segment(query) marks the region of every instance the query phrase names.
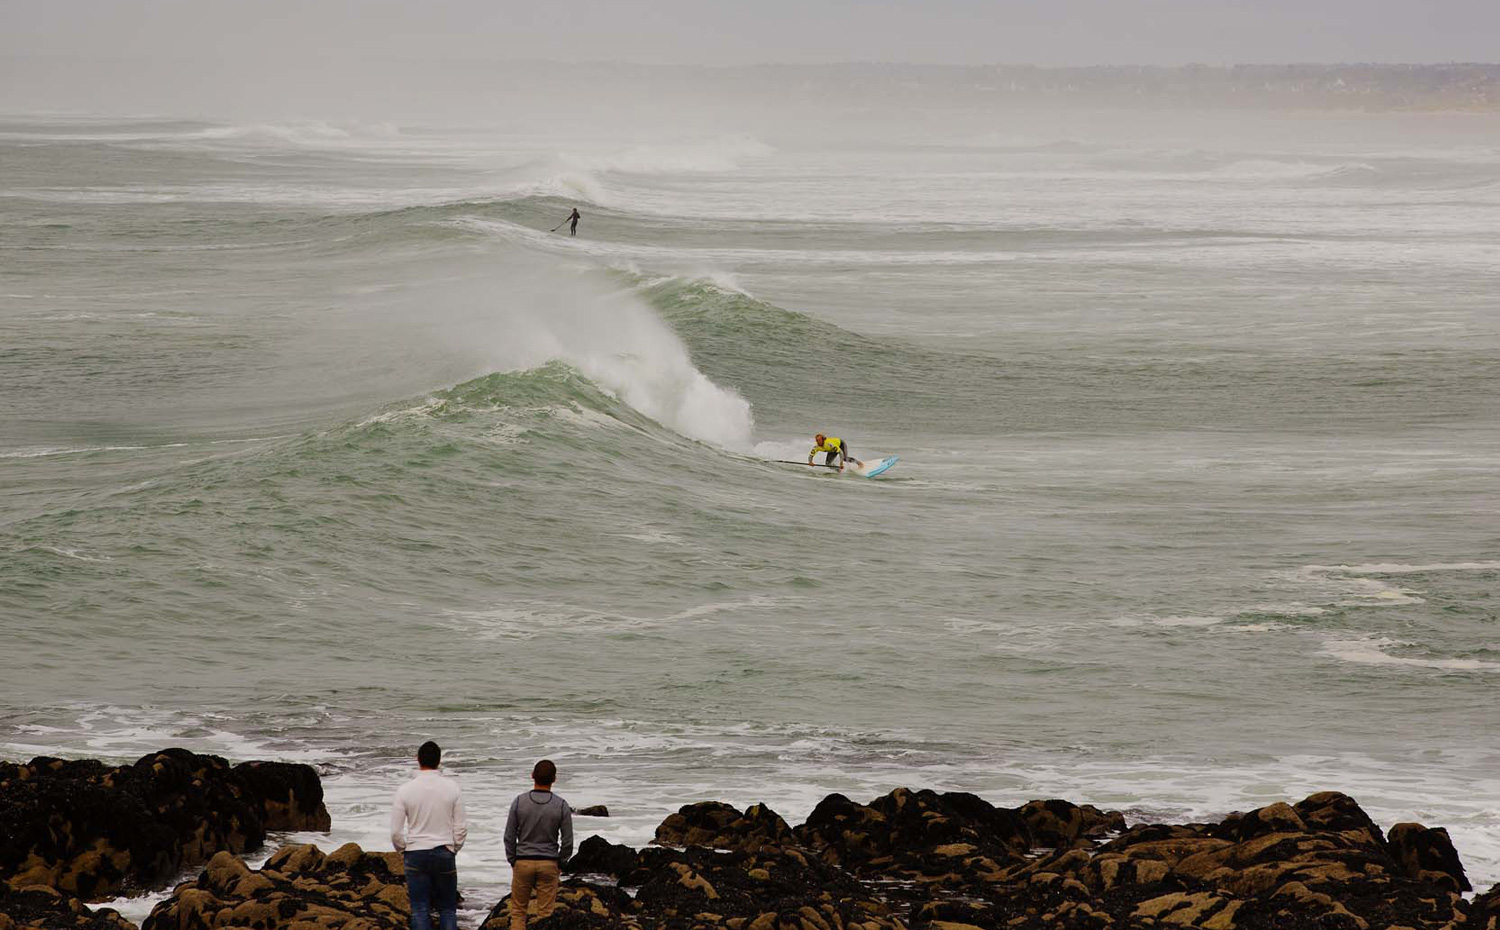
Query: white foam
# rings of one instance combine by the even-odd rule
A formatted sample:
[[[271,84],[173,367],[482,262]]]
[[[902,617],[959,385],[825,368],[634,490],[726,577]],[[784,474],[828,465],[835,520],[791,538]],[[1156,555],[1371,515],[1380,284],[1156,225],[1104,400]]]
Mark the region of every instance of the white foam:
[[[1324,642],[1322,652],[1343,661],[1357,664],[1387,666],[1397,666],[1455,671],[1500,672],[1500,662],[1488,662],[1476,659],[1460,658],[1436,658],[1393,655],[1386,650],[1417,645],[1411,642],[1373,635],[1350,639],[1329,639]]]
[[[187,135],[181,138],[223,142],[233,141],[276,144],[312,148],[345,148],[353,145],[366,146],[375,143],[399,139],[402,132],[390,122],[330,121],[305,119],[276,122],[264,122],[212,127]]]
[[[1308,569],[1329,572],[1340,572],[1348,574],[1411,574],[1453,571],[1500,571],[1500,560],[1463,562],[1410,564],[1402,563],[1371,563],[1325,567],[1308,565]]]
[[[1253,180],[1306,179],[1325,177],[1339,177],[1358,174],[1373,174],[1377,170],[1367,163],[1342,163],[1333,165],[1294,159],[1290,160],[1272,159],[1243,159],[1225,164],[1215,169],[1212,173],[1220,176]]]
[[[1364,575],[1382,573],[1376,572],[1359,572],[1355,567],[1308,565],[1286,574],[1292,582],[1301,585],[1314,585],[1328,590],[1334,606],[1347,607],[1390,606],[1424,603],[1424,599],[1415,591]]]
[[[692,364],[683,346],[663,327],[659,332],[639,334],[644,338],[655,337],[658,341],[649,354],[593,350],[571,355],[570,360],[591,379],[616,391],[623,401],[642,413],[684,435],[727,448],[741,449],[748,446],[753,426],[749,403],[733,391],[716,385]]]
[[[147,446],[133,445],[117,445],[111,446],[63,447],[41,447],[17,450],[6,452],[0,452],[0,459],[13,458],[34,458],[115,451],[135,451],[151,448]],[[181,446],[187,444],[172,444],[176,446]]]
[[[535,370],[557,361],[572,367],[604,392],[683,437],[733,450],[749,450],[754,424],[750,404],[733,389],[715,383],[697,369],[684,342],[637,293],[599,275],[564,266],[541,255],[512,251],[482,259],[482,270],[378,297],[381,303],[369,311],[372,318],[388,319],[405,336],[409,320],[416,316],[441,322],[428,330],[443,342],[457,369],[475,377],[491,373]],[[555,415],[586,426],[621,425],[602,413],[562,402],[552,409]],[[414,406],[375,415],[366,423],[392,417],[428,415],[430,398]],[[679,438],[653,434],[660,441],[679,442]]]
[[[1365,563],[1345,565],[1308,565],[1286,574],[1294,584],[1315,586],[1326,590],[1334,607],[1378,607],[1408,605],[1424,603],[1424,599],[1418,591],[1397,585],[1374,576],[1391,575],[1395,576],[1449,572],[1500,571],[1500,560],[1417,563]]]
[[[722,291],[742,295],[748,297],[754,297],[743,286],[736,275],[727,271],[716,269],[705,269],[689,275],[690,278],[707,282]]]
[[[631,533],[613,534],[623,538],[630,539],[650,544],[680,544],[682,541],[681,537],[674,534],[662,531],[644,531],[639,533]]]
[[[579,200],[601,206],[611,206],[613,199],[608,188],[591,173],[581,168],[560,169],[536,179],[520,182],[502,191],[496,191],[497,195],[502,197],[523,196],[554,197],[567,200]]]
[[[1150,621],[1153,625],[1167,627],[1208,627],[1225,623],[1225,618],[1214,616],[1168,616],[1155,618]]]
[[[113,561],[110,557],[102,556],[91,556],[83,554],[80,549],[49,546],[39,546],[35,548],[80,561],[98,563]]]
[[[446,406],[446,401],[436,398],[428,398],[418,404],[382,412],[359,421],[356,426],[360,428],[408,419],[425,417]]]
[[[563,161],[576,163],[588,170],[640,174],[724,173],[736,170],[745,161],[771,155],[775,150],[758,139],[745,135],[734,134],[673,144],[637,145],[611,153],[589,156],[563,156]]]
[[[600,174],[669,175],[731,172],[747,159],[769,156],[774,150],[755,139],[744,136],[724,136],[678,144],[641,145],[599,154],[560,154],[526,162],[500,172],[498,185],[488,192],[495,197],[542,196],[581,201],[607,207],[621,205],[617,194],[599,178]]]
[[[196,444],[185,442],[173,442],[150,445],[114,445],[63,447],[36,447],[0,452],[0,459],[16,458],[21,459],[121,451],[138,451],[187,448]],[[265,442],[287,437],[277,436],[211,440],[195,443],[199,445],[222,445]]]
[[[483,610],[457,610],[446,612],[446,617],[463,625],[467,631],[486,639],[534,639],[542,629],[579,631],[589,629],[607,629],[611,631],[656,629],[707,620],[724,613],[773,609],[780,603],[776,598],[756,597],[707,603],[662,616],[643,616],[620,613],[603,613],[594,610],[553,604],[521,605],[514,604]]]

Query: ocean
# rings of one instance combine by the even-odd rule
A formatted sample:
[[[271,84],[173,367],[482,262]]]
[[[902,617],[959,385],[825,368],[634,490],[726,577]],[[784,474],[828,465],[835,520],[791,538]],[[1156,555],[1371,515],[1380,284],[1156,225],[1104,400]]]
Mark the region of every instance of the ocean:
[[[1500,880],[1500,306],[1500,135],[1492,115],[1122,117],[954,122],[941,134],[694,133],[549,137],[512,129],[49,116],[0,118],[0,756],[134,757],[162,747],[315,763],[323,771],[334,832],[289,838],[387,848],[387,804],[422,739],[441,742],[473,821],[459,870],[471,925],[507,887],[502,817],[538,757],[556,759],[562,796],[613,812],[578,829],[639,845],[668,812],[693,801],[764,802],[795,823],[834,790],[864,802],[899,785],[973,791],[998,804],[1055,796],[1124,810],[1132,821],[1216,815],[1331,788],[1353,794],[1378,821],[1447,826],[1478,889]],[[815,431],[845,438],[858,458],[900,454],[898,466],[874,481],[776,462],[804,458]],[[138,919],[159,895],[116,903]],[[578,207],[578,237],[550,230]]]

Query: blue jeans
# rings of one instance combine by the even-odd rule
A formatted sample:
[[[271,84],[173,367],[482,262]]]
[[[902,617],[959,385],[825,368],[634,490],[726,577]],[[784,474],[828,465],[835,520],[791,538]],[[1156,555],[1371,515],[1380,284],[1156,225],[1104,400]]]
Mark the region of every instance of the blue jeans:
[[[403,861],[411,908],[410,922],[412,930],[431,930],[431,912],[434,908],[439,912],[441,930],[456,930],[457,884],[455,854],[445,846],[434,849],[404,852]]]

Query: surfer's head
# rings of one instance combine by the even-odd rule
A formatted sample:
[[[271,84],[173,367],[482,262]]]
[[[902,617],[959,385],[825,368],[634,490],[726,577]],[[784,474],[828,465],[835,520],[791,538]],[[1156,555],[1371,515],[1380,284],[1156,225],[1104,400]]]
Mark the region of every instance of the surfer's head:
[[[824,434],[819,433],[815,435],[814,440],[816,444],[821,445],[825,442],[826,438]]]

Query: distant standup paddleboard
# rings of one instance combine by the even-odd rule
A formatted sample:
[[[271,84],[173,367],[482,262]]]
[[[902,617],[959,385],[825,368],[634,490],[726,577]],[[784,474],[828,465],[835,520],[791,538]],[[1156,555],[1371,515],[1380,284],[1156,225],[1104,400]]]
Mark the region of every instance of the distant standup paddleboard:
[[[778,460],[778,463],[805,467],[824,468],[837,472],[850,474],[861,477],[872,478],[882,474],[887,471],[899,461],[899,456],[888,457],[866,462],[861,465],[850,464],[840,471],[839,466],[819,463],[811,463],[786,460]]]

